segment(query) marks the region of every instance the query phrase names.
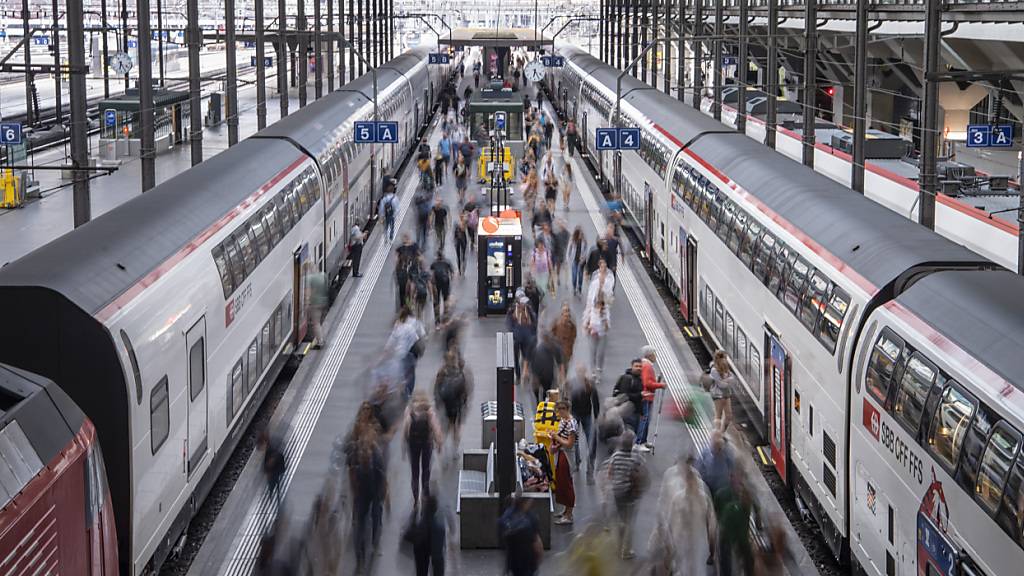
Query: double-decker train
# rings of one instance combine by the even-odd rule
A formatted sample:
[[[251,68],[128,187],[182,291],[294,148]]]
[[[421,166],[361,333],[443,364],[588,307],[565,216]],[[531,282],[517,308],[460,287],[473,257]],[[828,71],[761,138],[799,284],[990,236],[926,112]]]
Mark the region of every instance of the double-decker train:
[[[622,80],[620,126],[640,128],[640,151],[599,152],[594,141],[595,128],[613,126],[618,71],[575,47],[559,48],[567,63],[547,76],[554,103],[577,124],[584,151],[621,200],[653,267],[673,291],[685,319],[699,327],[711,346],[727,351],[740,384],[743,405],[768,444],[777,473],[812,514],[835,555],[870,575],[1018,574],[1024,562],[1024,460],[1021,449],[1024,427],[1024,301],[1024,280],[997,265],[733,130],[628,75]]]
[[[428,65],[428,50],[416,49],[399,56],[376,69],[376,96],[369,73],[262,131],[0,270],[0,295],[7,304],[0,327],[0,360],[51,379],[66,392],[94,423],[104,452],[116,525],[120,574],[148,574],[160,565],[204,499],[288,355],[306,334],[305,281],[314,270],[333,276],[344,261],[350,226],[373,217],[383,175],[394,173],[431,116],[436,96],[448,78],[449,66]],[[372,119],[398,122],[398,144],[355,144],[353,122]]]

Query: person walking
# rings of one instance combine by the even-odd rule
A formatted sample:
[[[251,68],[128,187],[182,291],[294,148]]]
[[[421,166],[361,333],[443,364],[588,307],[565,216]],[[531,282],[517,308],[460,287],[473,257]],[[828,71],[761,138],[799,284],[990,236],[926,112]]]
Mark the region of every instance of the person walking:
[[[362,276],[360,272],[361,257],[365,241],[369,233],[364,232],[360,227],[358,219],[351,229],[349,241],[349,257],[351,262],[352,276],[357,278]]]
[[[591,278],[586,300],[586,307],[591,307],[599,298],[604,300],[607,306],[610,307],[614,298],[615,276],[607,265],[607,262],[602,258],[598,260],[598,265],[597,269]]]
[[[381,533],[384,502],[388,492],[387,462],[380,432],[368,424],[354,428],[350,444],[346,449],[349,480],[353,495],[353,533],[356,561],[356,574],[366,573],[368,547],[378,550]]]
[[[451,137],[448,131],[444,131],[438,145],[438,149],[440,153],[445,171],[447,171],[451,163],[452,147],[452,142]]]
[[[556,341],[560,346],[563,360],[562,367],[562,379],[565,380],[566,375],[566,371],[572,359],[577,335],[577,326],[572,317],[572,313],[568,302],[563,302],[561,312],[552,327],[552,335]]]
[[[396,216],[398,212],[399,206],[394,190],[394,186],[392,185],[385,189],[387,190],[379,202],[378,211],[383,217],[389,241],[393,241],[394,239]]]
[[[445,560],[448,544],[448,533],[454,530],[454,521],[449,514],[445,513],[441,508],[438,501],[437,495],[432,492],[427,492],[423,499],[423,504],[418,511],[414,510],[414,520],[410,528],[416,576],[444,576],[446,567]]]
[[[443,183],[445,173],[447,166],[440,151],[435,155],[433,165],[433,175],[435,188],[441,187]]]
[[[563,177],[561,183],[561,187],[563,199],[563,207],[566,212],[568,212],[569,208],[571,193],[574,187],[574,181],[572,164],[568,162],[564,163]]]
[[[499,531],[505,550],[505,573],[511,576],[536,576],[543,556],[543,544],[540,534],[539,522],[534,514],[530,510],[532,500],[519,494],[508,507],[499,519]]]
[[[714,416],[715,422],[719,429],[723,431],[727,430],[733,419],[732,412],[732,403],[733,389],[736,379],[730,365],[727,353],[722,350],[717,350],[714,355],[710,372],[711,384],[710,391],[714,404]]]
[[[607,343],[607,337],[610,330],[610,316],[608,308],[603,297],[599,297],[593,306],[584,311],[584,329],[589,337],[590,345],[590,368],[595,371],[599,379],[602,373]]]
[[[579,424],[587,445],[587,484],[593,484],[595,476],[595,466],[597,450],[596,435],[596,423],[600,415],[600,395],[594,383],[594,378],[587,373],[587,368],[581,364],[577,364],[576,368],[577,374],[570,388],[570,399],[573,416]],[[580,450],[577,443],[575,454],[575,466],[579,471],[581,461]]]
[[[432,405],[424,391],[416,391],[407,409],[404,424],[404,451],[409,457],[412,482],[412,492],[415,506],[419,505],[421,489],[423,493],[428,493],[431,473],[431,461],[434,450],[441,447],[443,442],[443,436]]]
[[[566,225],[564,221],[559,219],[550,235],[550,244],[551,248],[550,252],[553,268],[553,289],[556,293],[560,285],[563,266],[566,256],[570,236]]]
[[[438,244],[438,252],[445,250],[447,231],[449,224],[449,209],[440,196],[435,201],[434,206],[431,208],[430,217]]]
[[[611,394],[615,396],[623,395],[631,404],[631,413],[623,418],[625,423],[634,433],[634,440],[639,421],[639,418],[642,411],[642,381],[641,383],[642,361],[639,357],[632,360],[629,370],[618,378]]]
[[[641,416],[636,442],[640,451],[649,452],[653,447],[648,442],[648,436],[652,414],[652,409],[657,389],[664,389],[666,386],[655,373],[656,352],[653,346],[647,345],[641,349],[642,370],[641,371],[642,393]]]
[[[326,274],[318,270],[313,270],[308,274],[307,283],[309,312],[308,316],[314,340],[312,348],[318,350],[322,347],[324,339],[322,323],[328,304],[328,283]]]
[[[550,254],[543,240],[538,239],[534,248],[531,254],[530,265],[532,274],[540,290],[545,293],[552,288],[552,284],[550,275],[553,264]]]
[[[465,203],[465,202],[468,179],[468,170],[465,157],[464,158],[460,153],[459,158],[454,167],[454,173],[457,191],[460,205]]]
[[[469,232],[467,222],[467,216],[465,212],[461,212],[458,217],[458,220],[453,228],[453,238],[456,254],[458,272],[460,276],[465,276],[466,258],[466,251],[468,244],[468,240]]]
[[[635,436],[631,430],[627,430],[620,436],[618,449],[609,457],[604,466],[615,512],[615,523],[619,534],[621,558],[629,560],[636,557],[632,545],[636,505],[649,483],[645,461],[633,451]]]
[[[577,226],[573,232],[569,244],[568,251],[569,263],[571,267],[571,275],[573,294],[578,295],[582,294],[583,285],[588,247],[586,238],[580,226]]]
[[[267,480],[268,492],[274,497],[279,510],[283,499],[283,493],[282,484],[287,467],[282,438],[277,434],[273,434],[266,428],[260,436],[260,444],[264,451],[263,470]]]
[[[439,250],[434,261],[430,267],[432,277],[431,281],[435,330],[440,330],[444,322],[444,318],[451,315],[450,305],[451,285],[451,278],[453,274],[453,268],[451,264],[444,256],[443,252]]]
[[[559,418],[559,426],[557,432],[548,432],[552,447],[555,453],[555,502],[563,506],[563,512],[558,515],[554,521],[555,525],[570,525],[574,522],[573,513],[576,498],[568,456],[568,452],[574,449],[577,439],[577,425],[570,412],[569,402],[561,400],[556,403],[556,411]]]
[[[471,394],[472,384],[471,375],[461,359],[458,349],[453,347],[446,352],[444,363],[437,373],[434,384],[435,406],[444,414],[449,432],[455,449],[459,447],[463,418],[468,401]]]
[[[537,315],[530,306],[530,299],[520,289],[516,294],[516,304],[510,308],[506,316],[506,322],[507,330],[513,333],[515,364],[515,374],[517,383],[521,384],[523,371],[528,368],[531,357],[532,358],[537,336]]]
[[[579,149],[579,137],[576,122],[571,118],[568,122],[566,129],[566,133],[569,157],[574,157],[576,149]]]
[[[534,397],[538,404],[543,401],[548,390],[558,389],[558,382],[564,362],[560,345],[551,334],[545,334],[538,345],[536,346],[530,359],[530,372],[532,377]]]
[[[416,191],[413,199],[416,210],[416,221],[417,243],[421,246],[425,248],[427,243],[427,236],[429,229],[429,223],[432,206],[432,201],[433,195],[432,191],[425,188],[421,188]]]
[[[400,311],[393,328],[385,345],[385,350],[390,353],[401,367],[402,378],[405,383],[404,393],[406,398],[410,397],[415,387],[415,369],[418,358],[421,354],[421,340],[426,333],[422,325],[408,306],[403,306]]]

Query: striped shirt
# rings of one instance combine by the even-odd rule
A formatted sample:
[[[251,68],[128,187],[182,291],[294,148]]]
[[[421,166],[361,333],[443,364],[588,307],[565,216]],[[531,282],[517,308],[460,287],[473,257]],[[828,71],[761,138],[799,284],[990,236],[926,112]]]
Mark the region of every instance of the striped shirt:
[[[639,456],[630,451],[617,450],[606,460],[605,465],[608,472],[612,491],[616,498],[635,497],[637,490],[636,482],[642,473],[643,461]]]

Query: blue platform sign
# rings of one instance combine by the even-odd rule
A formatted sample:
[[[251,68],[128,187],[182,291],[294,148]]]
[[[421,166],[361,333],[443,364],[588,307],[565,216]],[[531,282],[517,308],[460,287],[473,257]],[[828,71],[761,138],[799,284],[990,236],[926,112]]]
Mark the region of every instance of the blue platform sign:
[[[256,46],[256,42],[254,41],[245,41],[244,44],[244,48],[255,48]]]
[[[737,57],[733,56],[723,56],[722,61],[722,66],[732,66],[737,64]]]
[[[1013,136],[1013,125],[968,125],[967,132],[967,147],[1011,147]]]
[[[544,66],[547,67],[564,67],[564,57],[560,56],[543,56],[541,59]]]
[[[263,64],[264,68],[271,68],[273,65],[273,57],[269,56],[265,56],[263,60]],[[257,62],[256,56],[251,56],[251,66],[256,68]]]
[[[128,48],[137,48],[138,44],[138,41],[136,40],[129,39],[128,42]]]
[[[399,140],[399,133],[398,122],[392,121],[380,121],[376,123],[376,141],[379,143],[396,144]]]
[[[618,149],[618,131],[613,128],[596,128],[596,146],[598,150],[614,150]]]
[[[450,56],[446,53],[430,53],[428,57],[428,64],[449,64],[450,60]]]
[[[21,124],[15,123],[0,123],[0,145],[22,145],[22,128]]]
[[[108,109],[104,111],[104,125],[107,127],[112,127],[116,126],[117,121],[117,117],[116,110],[112,109]]]
[[[377,135],[375,123],[371,121],[358,121],[354,123],[354,139],[357,144],[375,143]]]
[[[619,128],[618,131],[619,149],[624,150],[639,150],[641,141],[639,128]]]
[[[32,40],[34,45],[45,46],[49,45],[50,41],[49,36],[33,36]]]

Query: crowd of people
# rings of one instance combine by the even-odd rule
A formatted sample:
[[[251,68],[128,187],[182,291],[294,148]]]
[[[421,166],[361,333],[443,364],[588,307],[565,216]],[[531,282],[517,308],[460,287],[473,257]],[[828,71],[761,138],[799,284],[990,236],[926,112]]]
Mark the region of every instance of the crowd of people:
[[[548,115],[538,104],[528,107],[526,149],[520,169],[523,183],[519,203],[524,219],[524,281],[505,317],[506,329],[513,334],[517,396],[524,404],[553,401],[556,421],[543,438],[546,465],[522,485],[551,492],[557,505],[556,526],[574,527],[578,477],[594,489],[583,490],[596,510],[562,557],[570,574],[617,574],[631,561],[650,574],[780,575],[787,544],[782,521],[760,510],[754,494],[753,473],[741,436],[731,433],[733,377],[728,356],[719,350],[702,381],[714,407],[710,441],[705,449],[685,448],[661,477],[654,522],[641,560],[633,547],[640,539],[634,530],[639,504],[654,482],[650,456],[655,448],[666,389],[654,346],[640,346],[637,357],[615,379],[605,377],[605,360],[615,307],[619,264],[627,248],[616,220],[594,238],[569,223],[569,207],[575,184],[570,158],[580,146],[576,127]],[[387,239],[395,243],[394,299],[395,321],[371,372],[365,377],[367,393],[349,430],[335,441],[328,480],[315,501],[307,526],[295,528],[283,513],[262,541],[259,574],[335,574],[346,564],[359,574],[371,573],[381,553],[382,528],[395,494],[389,452],[396,436],[409,469],[412,508],[403,524],[400,547],[411,556],[417,576],[450,572],[458,537],[454,513],[440,496],[433,471],[456,458],[474,380],[464,355],[463,331],[468,319],[455,307],[453,292],[473,257],[480,210],[469,188],[475,150],[460,113],[474,88],[468,86],[460,99],[454,84],[442,92],[442,136],[432,148],[424,139],[416,153],[417,187],[411,205],[416,234],[396,233],[400,207],[393,180],[387,180],[378,209]],[[537,575],[544,558],[540,524],[529,499],[517,494],[496,525],[504,551],[504,574]],[[261,440],[269,490],[281,507],[282,480],[288,465],[282,438],[267,433]],[[440,342],[440,366],[431,382],[417,384],[416,372],[431,340]],[[768,545],[751,543],[750,516],[757,515]],[[366,233],[356,225],[349,240],[361,252]],[[450,206],[444,192],[454,182],[455,204]],[[514,67],[510,80],[518,87],[520,72]],[[561,154],[552,151],[557,130]],[[360,276],[357,257],[352,275]]]

